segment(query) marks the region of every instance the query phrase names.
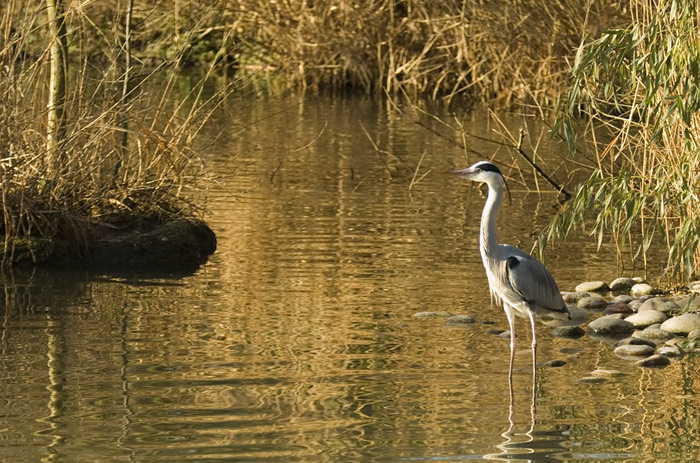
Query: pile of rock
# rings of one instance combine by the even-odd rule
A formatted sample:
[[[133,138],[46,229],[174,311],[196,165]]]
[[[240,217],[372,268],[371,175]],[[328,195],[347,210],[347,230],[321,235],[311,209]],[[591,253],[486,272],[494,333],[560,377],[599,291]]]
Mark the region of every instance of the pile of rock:
[[[700,351],[700,282],[689,284],[689,293],[675,296],[663,295],[661,291],[638,279],[620,278],[608,285],[604,282],[588,282],[579,284],[574,292],[562,292],[564,299],[569,307],[574,322],[578,324],[584,323],[597,312],[601,314],[588,324],[589,336],[603,340],[617,340],[614,353],[623,358],[636,361],[642,367],[658,367],[668,365],[673,357],[678,357],[686,353]],[[559,327],[554,330],[554,336],[571,336],[570,331],[579,336],[583,331],[578,327]]]

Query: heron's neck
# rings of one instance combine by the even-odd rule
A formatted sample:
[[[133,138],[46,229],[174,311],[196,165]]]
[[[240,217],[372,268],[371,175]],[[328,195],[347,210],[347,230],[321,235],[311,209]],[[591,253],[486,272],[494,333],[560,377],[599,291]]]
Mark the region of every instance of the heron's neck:
[[[498,246],[498,241],[496,233],[496,218],[499,206],[502,200],[503,193],[502,188],[495,188],[489,184],[488,197],[482,215],[480,234],[480,244],[482,252],[489,257],[493,256]]]

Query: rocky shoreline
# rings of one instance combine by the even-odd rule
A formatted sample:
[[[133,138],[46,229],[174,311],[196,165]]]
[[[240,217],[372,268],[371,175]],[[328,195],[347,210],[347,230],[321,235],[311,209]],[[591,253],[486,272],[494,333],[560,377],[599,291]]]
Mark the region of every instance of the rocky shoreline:
[[[562,295],[570,311],[572,319],[568,321],[543,317],[540,321],[553,328],[552,334],[556,337],[578,338],[588,334],[591,338],[613,343],[615,355],[643,367],[665,367],[675,359],[687,354],[700,352],[700,281],[689,284],[687,292],[676,294],[668,294],[639,278],[619,278],[609,284],[601,281],[582,282],[571,292],[563,291]],[[466,314],[456,315],[446,312],[417,312],[413,317],[420,318],[445,317],[448,324],[471,324],[476,322],[476,317]],[[584,382],[597,382],[621,372],[600,370],[580,380]],[[546,366],[556,367],[565,365],[566,361],[552,360]],[[501,330],[489,330],[490,333],[508,337],[510,332]]]

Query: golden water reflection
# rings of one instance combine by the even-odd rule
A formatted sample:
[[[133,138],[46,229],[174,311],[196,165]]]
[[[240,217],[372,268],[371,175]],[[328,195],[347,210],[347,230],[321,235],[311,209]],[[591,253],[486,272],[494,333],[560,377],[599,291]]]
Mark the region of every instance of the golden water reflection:
[[[217,128],[232,130],[206,160],[219,178],[211,193],[211,222],[219,238],[219,251],[197,273],[172,279],[149,274],[103,275],[77,271],[17,273],[3,276],[0,415],[0,460],[16,462],[179,461],[535,461],[691,461],[698,453],[698,366],[695,357],[687,357],[662,370],[642,370],[614,356],[610,346],[587,337],[575,341],[555,338],[540,324],[539,360],[566,359],[563,368],[538,367],[537,383],[532,384],[527,323],[521,323],[511,410],[508,383],[508,340],[487,331],[508,326],[500,309],[491,306],[475,242],[483,199],[477,190],[438,174],[464,161],[464,153],[418,130],[408,118],[390,117],[366,101],[298,102],[280,100],[241,108]],[[552,198],[526,194],[520,186],[501,218],[502,240],[528,247],[556,208]],[[598,254],[583,240],[551,254],[549,263],[563,290],[584,279],[608,278],[615,273],[613,256]],[[448,325],[444,318],[420,319],[412,316],[420,310],[475,314],[478,323],[461,326]],[[577,381],[596,368],[619,369],[627,375],[594,385]],[[375,142],[393,156],[374,151],[357,122],[381,139]],[[424,179],[408,189],[422,152]],[[254,124],[272,112],[285,116]],[[244,134],[234,132],[237,126],[252,127]]]

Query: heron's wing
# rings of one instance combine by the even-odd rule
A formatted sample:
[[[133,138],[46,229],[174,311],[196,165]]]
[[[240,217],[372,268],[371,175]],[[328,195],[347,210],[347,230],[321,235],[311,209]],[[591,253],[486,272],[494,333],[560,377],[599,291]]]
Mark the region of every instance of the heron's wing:
[[[517,252],[513,252],[503,260],[505,275],[512,289],[522,297],[527,302],[548,310],[560,312],[566,312],[565,304],[554,279],[546,267],[533,257],[513,247]]]

